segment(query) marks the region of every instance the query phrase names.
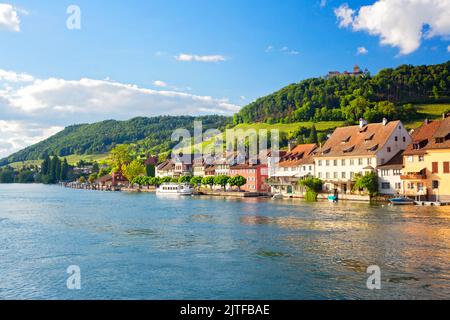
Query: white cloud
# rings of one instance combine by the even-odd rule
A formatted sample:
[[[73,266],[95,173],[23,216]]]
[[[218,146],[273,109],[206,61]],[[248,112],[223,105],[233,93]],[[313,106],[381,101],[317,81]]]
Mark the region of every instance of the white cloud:
[[[63,127],[53,126],[48,127],[39,124],[26,121],[10,121],[0,120],[0,158],[5,157],[30,145],[34,144],[51,136],[64,129]]]
[[[28,74],[24,73],[18,73],[10,71],[7,71],[0,69],[0,81],[17,82],[32,82],[34,79],[34,77]]]
[[[365,55],[369,53],[369,51],[364,47],[358,47],[357,50],[357,55]]]
[[[354,10],[348,7],[348,4],[342,4],[340,7],[335,9],[334,12],[338,19],[339,25],[340,28],[347,27],[353,23],[353,16],[355,12]]]
[[[4,3],[0,3],[0,29],[5,29],[7,30],[16,32],[20,32],[20,19],[18,15],[18,12],[16,8],[9,4]]]
[[[107,119],[124,120],[139,116],[176,115],[195,115],[216,114],[231,115],[241,108],[226,99],[219,99],[208,96],[194,95],[190,93],[166,90],[154,90],[131,84],[127,84],[105,80],[98,80],[85,78],[78,80],[67,80],[58,78],[36,79],[25,77],[30,82],[17,82],[13,72],[0,70],[1,75],[9,75],[0,77],[0,130],[0,158],[45,138],[64,127],[76,123],[90,123]]]
[[[450,1],[446,0],[377,0],[373,5],[363,6],[357,12],[349,8],[347,4],[341,5],[335,12],[339,22],[340,27],[347,27],[351,26],[354,31],[365,31],[372,35],[380,37],[381,44],[400,48],[400,53],[404,55],[409,54],[417,50],[420,46],[423,39],[427,39],[435,37],[446,37],[450,36]]]
[[[293,50],[286,46],[282,48],[281,51],[282,52],[289,55],[299,55],[300,53],[299,51]]]
[[[447,50],[450,54],[450,44],[447,48]]]
[[[274,48],[272,45],[270,45],[266,48],[265,52],[268,53],[273,52]]]
[[[153,82],[153,85],[157,87],[166,87],[169,85],[165,82],[160,80],[157,80]]]
[[[198,55],[186,54],[182,53],[184,54],[180,54],[174,58],[178,61],[187,62],[202,62],[211,63],[222,62],[227,60],[224,56],[220,55]]]
[[[321,8],[324,8],[327,4],[327,0],[321,0],[319,5],[320,5]]]

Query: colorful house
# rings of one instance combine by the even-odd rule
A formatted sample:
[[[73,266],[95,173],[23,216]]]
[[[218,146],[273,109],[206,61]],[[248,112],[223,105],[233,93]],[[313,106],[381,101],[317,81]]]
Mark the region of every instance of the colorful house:
[[[405,195],[419,200],[438,201],[450,201],[450,116],[438,121],[427,121],[419,128],[414,131],[412,137],[413,141],[407,148],[404,153],[404,165],[403,174],[401,177]]]
[[[247,163],[243,164],[234,165],[230,167],[230,176],[242,176],[247,179],[247,184],[240,189],[247,192],[269,192],[271,187],[267,184],[268,174],[268,166],[265,164],[255,164]]]

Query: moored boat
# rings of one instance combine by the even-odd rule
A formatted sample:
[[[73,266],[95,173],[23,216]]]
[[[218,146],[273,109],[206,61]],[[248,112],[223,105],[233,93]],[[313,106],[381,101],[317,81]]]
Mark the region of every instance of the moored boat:
[[[392,205],[414,205],[415,202],[412,199],[404,197],[400,197],[398,198],[394,198],[389,200]]]
[[[156,193],[160,195],[174,195],[185,196],[189,196],[193,195],[193,188],[188,184],[168,183],[164,183],[166,184],[163,184],[158,188]]]

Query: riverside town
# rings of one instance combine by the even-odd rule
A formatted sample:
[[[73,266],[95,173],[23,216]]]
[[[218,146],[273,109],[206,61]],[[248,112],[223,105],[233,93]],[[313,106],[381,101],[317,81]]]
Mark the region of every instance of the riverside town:
[[[166,319],[279,318],[281,310],[300,315],[307,307],[302,301],[371,300],[449,300],[450,289],[450,0],[308,0],[259,1],[215,0],[81,1],[69,4],[54,1],[0,0],[0,266],[0,301],[145,301],[146,313],[162,312]],[[331,308],[314,306],[314,312],[336,312],[337,304],[327,303]],[[114,302],[106,308],[116,314]]]

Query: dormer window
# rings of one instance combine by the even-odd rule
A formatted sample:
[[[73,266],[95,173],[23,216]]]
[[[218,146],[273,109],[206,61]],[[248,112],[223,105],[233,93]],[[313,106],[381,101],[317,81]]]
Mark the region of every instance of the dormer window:
[[[324,149],[323,154],[327,154],[331,152],[331,148],[329,148],[325,150]]]
[[[377,150],[379,146],[378,144],[376,145],[375,145],[367,149],[367,151],[373,152]]]
[[[349,142],[351,138],[351,136],[349,136],[345,138],[342,140],[342,144],[343,142],[344,144]]]
[[[351,146],[353,147],[348,148],[343,151],[345,153],[350,153],[354,151],[355,147],[356,146]]]
[[[413,149],[415,150],[419,150],[420,148],[420,144],[416,143],[414,144],[413,145]]]
[[[444,143],[445,142],[445,138],[436,138],[435,141],[437,144]]]
[[[368,141],[372,141],[375,135],[374,133],[366,137],[365,141],[367,142]]]

